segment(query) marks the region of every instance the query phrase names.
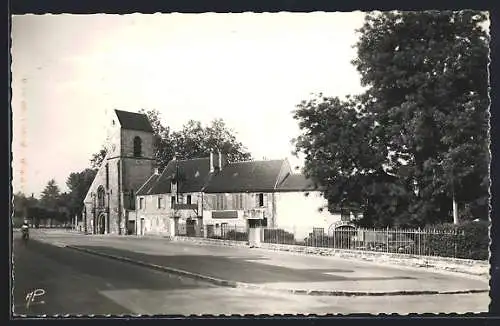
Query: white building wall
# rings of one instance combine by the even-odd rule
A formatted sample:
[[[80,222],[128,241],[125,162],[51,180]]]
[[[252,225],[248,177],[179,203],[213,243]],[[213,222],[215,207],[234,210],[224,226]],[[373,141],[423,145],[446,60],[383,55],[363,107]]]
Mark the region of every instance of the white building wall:
[[[276,228],[284,229],[289,232],[294,232],[296,240],[302,240],[312,232],[314,228],[323,228],[326,234],[333,223],[340,221],[340,214],[331,214],[326,207],[327,201],[318,190],[317,191],[309,192],[307,197],[305,192],[286,192],[276,193],[276,214],[275,216]],[[323,207],[323,212],[318,210]]]
[[[172,232],[170,225],[170,219],[172,214],[168,207],[170,206],[169,197],[162,195],[148,195],[146,196],[138,196],[136,199],[136,208],[137,218],[135,224],[137,235],[157,235],[170,236]],[[163,207],[158,208],[158,198],[163,197]],[[144,206],[141,208],[139,203],[140,198],[144,198]]]

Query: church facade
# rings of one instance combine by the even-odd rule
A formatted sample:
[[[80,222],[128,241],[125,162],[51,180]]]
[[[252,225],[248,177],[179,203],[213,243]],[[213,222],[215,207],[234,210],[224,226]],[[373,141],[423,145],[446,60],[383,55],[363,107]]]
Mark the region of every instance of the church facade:
[[[130,112],[115,110],[111,119],[109,128],[108,141],[106,145],[107,153],[98,170],[97,174],[88,191],[84,200],[83,219],[86,232],[94,234],[128,234],[130,230],[135,229],[134,223],[135,217],[135,193],[153,173],[155,165],[153,144],[154,140],[153,129],[146,115]]]

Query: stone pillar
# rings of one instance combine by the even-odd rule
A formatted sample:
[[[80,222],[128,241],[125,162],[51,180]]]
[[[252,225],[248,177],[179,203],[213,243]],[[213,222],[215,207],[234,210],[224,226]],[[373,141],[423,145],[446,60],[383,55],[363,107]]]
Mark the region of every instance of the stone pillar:
[[[200,215],[197,219],[196,230],[196,236],[199,237],[204,237],[204,230],[203,223],[203,219]]]
[[[172,218],[169,218],[169,236],[173,237],[174,236],[176,235],[176,229],[178,222],[178,218],[174,217],[170,217]]]
[[[260,247],[261,241],[261,233],[262,227],[260,226],[249,227],[249,234],[248,232],[249,238],[249,243],[250,247]]]

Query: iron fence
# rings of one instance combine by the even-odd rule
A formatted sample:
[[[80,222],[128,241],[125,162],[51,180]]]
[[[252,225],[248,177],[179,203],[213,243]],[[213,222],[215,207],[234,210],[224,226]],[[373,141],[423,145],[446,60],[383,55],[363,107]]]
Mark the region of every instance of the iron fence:
[[[350,227],[346,228],[339,228],[332,230],[326,230],[323,228],[311,228],[304,232],[304,228],[290,227],[284,227],[280,228],[268,228],[264,230],[263,242],[267,243],[300,245],[312,247],[339,249],[345,249],[408,254],[423,256],[459,257],[463,258],[461,254],[462,243],[464,239],[464,235],[463,231],[446,231],[430,229],[377,229],[355,228]]]
[[[246,226],[228,224],[224,223],[218,225],[206,225],[205,228],[207,238],[216,239],[228,240],[241,241],[248,241],[248,230]]]

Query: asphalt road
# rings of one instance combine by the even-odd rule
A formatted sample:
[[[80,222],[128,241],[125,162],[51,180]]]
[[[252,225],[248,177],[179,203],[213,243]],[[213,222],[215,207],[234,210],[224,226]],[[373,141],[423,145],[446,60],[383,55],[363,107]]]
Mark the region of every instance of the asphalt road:
[[[128,289],[142,291],[157,290],[201,289],[213,286],[185,279],[133,265],[77,252],[70,249],[58,247],[31,240],[26,246],[17,236],[14,241],[14,289],[13,293],[14,313],[31,315],[82,314],[86,315],[91,314],[99,315],[112,314],[135,314],[135,310],[122,306],[104,294]],[[27,307],[26,295],[40,288],[37,294],[44,293],[35,297]]]
[[[14,242],[14,313],[27,316],[46,315],[143,315],[166,314],[170,315],[233,314],[306,314],[389,313],[399,313],[480,312],[487,311],[489,300],[488,294],[400,296],[378,297],[323,297],[268,293],[260,291],[219,287],[202,282],[176,276],[127,263],[83,253],[70,249],[36,241],[36,235],[25,247],[16,234]],[[38,289],[38,293],[27,307],[26,295]]]

